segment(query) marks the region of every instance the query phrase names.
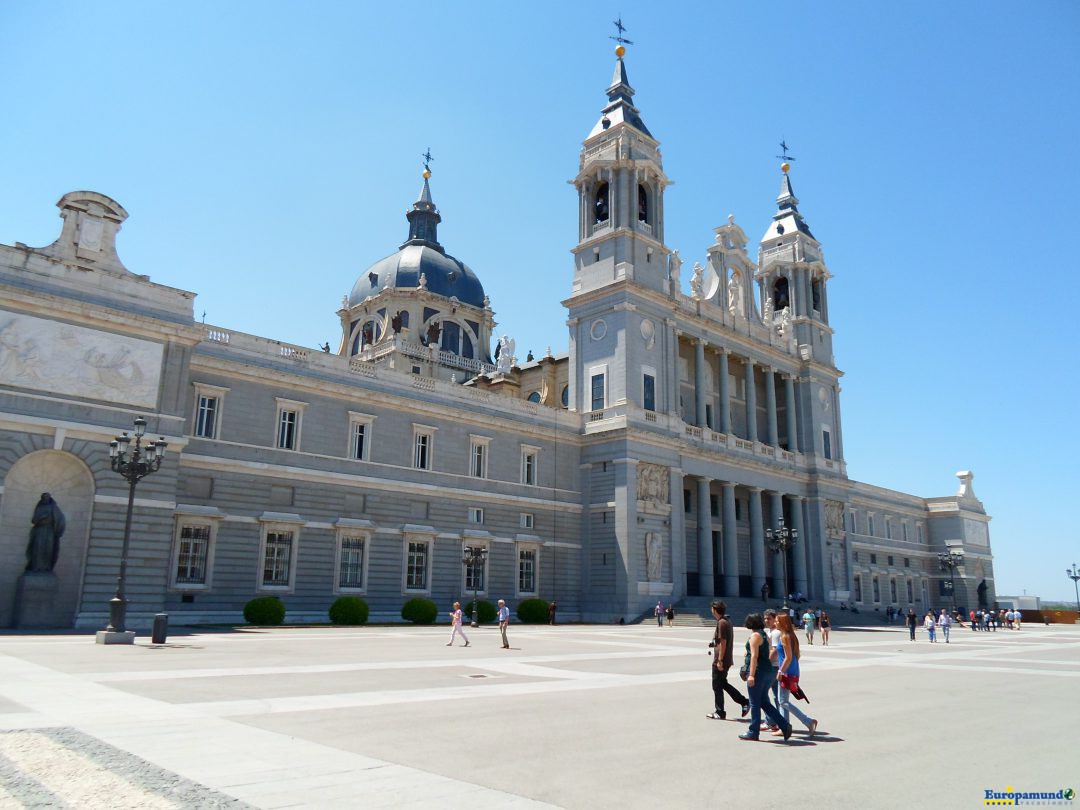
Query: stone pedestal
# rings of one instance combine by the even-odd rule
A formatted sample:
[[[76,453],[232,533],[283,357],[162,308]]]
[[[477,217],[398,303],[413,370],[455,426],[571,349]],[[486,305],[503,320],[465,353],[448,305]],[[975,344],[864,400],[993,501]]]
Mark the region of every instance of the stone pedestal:
[[[39,629],[65,627],[68,622],[58,601],[59,584],[56,575],[51,572],[24,572],[17,581],[13,615],[13,627],[20,629]]]
[[[101,630],[96,633],[96,644],[134,644],[136,634],[135,631],[122,631],[124,632]]]

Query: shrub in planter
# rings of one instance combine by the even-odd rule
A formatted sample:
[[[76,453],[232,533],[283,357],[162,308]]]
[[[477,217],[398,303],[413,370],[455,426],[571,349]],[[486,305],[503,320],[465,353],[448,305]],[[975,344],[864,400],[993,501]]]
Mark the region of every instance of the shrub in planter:
[[[481,624],[494,622],[497,616],[497,611],[494,605],[490,602],[481,598],[478,602],[478,620]],[[465,620],[471,622],[473,606],[473,602],[471,599],[467,604],[463,606],[463,616]]]
[[[436,604],[432,600],[421,597],[416,597],[407,601],[403,606],[401,612],[402,618],[408,621],[419,624],[430,624],[434,623],[438,614],[438,609]]]
[[[363,599],[353,596],[341,596],[332,603],[328,611],[330,621],[336,625],[360,625],[367,622],[369,611],[368,605]]]
[[[533,624],[545,623],[548,619],[548,604],[545,600],[537,598],[530,598],[521,601],[518,606],[517,611],[518,618],[522,623]]]
[[[244,618],[249,624],[267,626],[280,625],[285,619],[286,609],[282,601],[277,596],[260,596],[247,602],[243,611]]]

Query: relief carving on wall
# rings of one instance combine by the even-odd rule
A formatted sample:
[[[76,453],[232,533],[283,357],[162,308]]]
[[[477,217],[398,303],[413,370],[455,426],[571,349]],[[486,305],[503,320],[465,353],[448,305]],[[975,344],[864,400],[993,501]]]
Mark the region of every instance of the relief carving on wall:
[[[836,538],[843,538],[845,533],[844,524],[844,505],[842,502],[827,500],[825,504],[826,530],[829,536]]]
[[[54,393],[156,408],[163,349],[161,344],[112,334],[35,317],[0,311],[0,384],[29,388]]]
[[[640,463],[637,468],[637,500],[666,505],[669,499],[669,493],[670,475],[667,467],[659,465],[644,463]]]
[[[651,582],[660,582],[662,577],[663,549],[662,536],[657,532],[647,532],[645,536],[646,566],[647,579]]]

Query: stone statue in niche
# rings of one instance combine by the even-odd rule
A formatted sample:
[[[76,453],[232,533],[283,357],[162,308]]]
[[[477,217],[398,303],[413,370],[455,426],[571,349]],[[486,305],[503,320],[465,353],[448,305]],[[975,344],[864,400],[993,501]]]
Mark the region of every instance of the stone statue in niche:
[[[774,309],[772,298],[768,297],[765,302],[762,318],[763,322],[766,326],[772,326]]]
[[[830,536],[843,536],[844,532],[844,504],[841,502],[829,500],[825,502],[826,530]]]
[[[653,582],[657,582],[661,581],[662,575],[663,553],[661,535],[656,532],[648,532],[645,537],[646,565],[646,573],[648,581]]]
[[[693,297],[698,300],[703,299],[704,282],[703,278],[704,272],[703,268],[700,263],[695,262],[690,284]]]
[[[638,467],[637,500],[661,504],[667,504],[669,497],[669,487],[670,481],[667,468],[660,465],[641,463]]]
[[[25,570],[29,572],[52,572],[59,556],[60,542],[66,527],[64,515],[49,493],[43,493],[34,510],[28,546],[26,551],[27,563]]]
[[[402,328],[402,316],[401,312],[399,312],[391,317],[391,326],[394,333],[400,333]]]
[[[681,272],[682,260],[677,249],[672,251],[669,260],[669,274],[671,282],[671,294],[675,294],[681,292]]]
[[[846,584],[843,578],[843,562],[840,552],[834,550],[831,555],[830,564],[830,571],[834,590],[846,590]]]
[[[779,336],[783,337],[788,334],[791,322],[790,308],[786,306],[780,312],[776,328]]]
[[[732,316],[741,313],[740,301],[741,295],[741,286],[738,273],[733,271],[728,283],[728,310]]]

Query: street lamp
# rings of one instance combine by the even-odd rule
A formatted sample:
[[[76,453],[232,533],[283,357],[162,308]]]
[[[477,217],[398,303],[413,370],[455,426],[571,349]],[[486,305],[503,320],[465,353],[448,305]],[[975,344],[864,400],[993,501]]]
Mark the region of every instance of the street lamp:
[[[1069,578],[1073,580],[1074,584],[1074,592],[1076,596],[1077,608],[1078,615],[1080,612],[1080,589],[1078,589],[1078,581],[1080,581],[1080,569],[1078,569],[1077,564],[1073,563],[1072,568],[1067,568],[1066,573]]]
[[[937,554],[938,558],[940,570],[945,571],[949,571],[950,577],[948,585],[951,596],[953,614],[956,612],[955,582],[954,578],[956,569],[962,565],[964,560],[962,552],[952,551],[944,552]]]
[[[783,606],[786,612],[789,604],[787,599],[789,587],[788,582],[787,553],[798,540],[798,530],[785,527],[783,516],[781,515],[778,520],[778,525],[776,529],[768,528],[765,533],[767,543],[774,552],[781,552],[783,559],[784,583],[784,602]]]
[[[486,559],[488,552],[487,546],[466,546],[462,562],[466,569],[466,589],[468,587],[469,574],[472,574],[472,583],[474,594],[471,627],[479,627],[478,612],[478,593],[483,584],[483,578],[486,567]]]
[[[127,563],[135,492],[138,481],[159,469],[163,460],[167,445],[163,436],[157,441],[143,442],[147,423],[145,418],[140,416],[134,420],[134,447],[131,438],[126,431],[111,442],[109,453],[112,470],[129,482],[129,492],[116,594],[110,602],[110,620],[105,633],[124,633],[126,629],[126,599],[125,594]]]

